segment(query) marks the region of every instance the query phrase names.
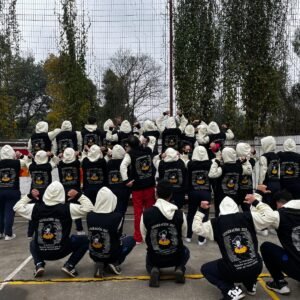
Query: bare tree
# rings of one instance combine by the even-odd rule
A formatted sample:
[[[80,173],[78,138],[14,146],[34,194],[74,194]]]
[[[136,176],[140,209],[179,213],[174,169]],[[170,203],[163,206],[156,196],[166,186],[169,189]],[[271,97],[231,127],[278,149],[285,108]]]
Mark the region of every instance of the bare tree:
[[[119,50],[111,59],[110,68],[122,81],[125,84],[124,89],[127,90],[127,99],[124,99],[125,104],[131,121],[148,111],[159,104],[159,98],[162,93],[162,84],[161,79],[162,73],[161,66],[156,63],[151,57],[145,54],[134,55],[129,51]],[[150,101],[151,103],[149,110],[140,109],[145,103],[146,101]]]

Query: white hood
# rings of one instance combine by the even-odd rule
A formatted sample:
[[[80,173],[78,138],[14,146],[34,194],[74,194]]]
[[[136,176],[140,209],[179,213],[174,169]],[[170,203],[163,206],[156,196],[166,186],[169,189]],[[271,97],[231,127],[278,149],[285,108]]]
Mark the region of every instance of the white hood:
[[[237,158],[236,152],[233,148],[225,147],[222,152],[222,156],[224,163],[236,162]]]
[[[95,205],[93,211],[96,213],[110,213],[114,211],[116,207],[117,203],[117,198],[109,188],[105,187],[102,187],[98,192],[96,199]]]
[[[169,220],[172,220],[174,216],[176,210],[178,210],[178,207],[175,205],[165,200],[158,198],[160,199],[157,199],[155,204],[153,205],[158,208],[163,215]]]
[[[112,150],[112,159],[123,159],[126,153],[125,149],[120,145],[115,145]]]
[[[178,161],[179,158],[178,153],[178,152],[172,148],[167,148],[166,152],[165,150],[166,157],[162,160],[164,160],[164,162],[171,162]]]
[[[298,200],[291,200],[285,204],[284,203],[283,207],[292,209],[296,209],[300,210],[300,199],[296,199]]]
[[[56,181],[53,181],[47,188],[43,196],[43,202],[48,206],[52,206],[65,203],[65,191],[63,186],[60,182]]]
[[[74,162],[76,159],[76,155],[74,149],[70,148],[66,148],[63,153],[62,161],[67,164],[70,163]]]
[[[49,158],[46,151],[42,150],[41,150],[36,153],[34,158],[35,162],[37,165],[44,164],[48,163],[48,158]]]
[[[38,122],[36,125],[35,132],[38,133],[47,133],[48,131],[48,124],[47,122],[41,121],[42,122]]]
[[[212,121],[213,122],[210,122],[207,129],[207,133],[210,134],[216,134],[220,133],[220,130],[218,124],[216,122]]]
[[[222,200],[219,207],[220,211],[220,215],[226,215],[238,213],[239,211],[238,207],[234,200],[227,196]]]
[[[108,121],[107,119],[103,125],[103,128],[105,132],[109,131],[109,127],[114,127],[114,124],[112,120],[110,119],[108,119]]]
[[[237,157],[241,158],[242,157],[250,157],[251,153],[251,146],[247,143],[238,143],[236,147],[236,149]]]
[[[129,121],[125,120],[121,123],[120,130],[121,131],[125,133],[130,133],[132,130],[131,123],[130,125]]]
[[[264,153],[273,152],[275,151],[276,147],[276,141],[274,137],[272,136],[268,136],[261,139],[261,141],[262,149]]]
[[[13,148],[9,145],[5,145],[1,148],[0,157],[1,155],[1,159],[14,159],[16,158],[16,154]]]
[[[93,145],[89,148],[88,152],[88,156],[87,154],[88,159],[92,162],[94,162],[104,157],[103,156],[103,155],[101,150],[99,146],[97,145]]]
[[[87,124],[83,127],[90,132],[92,132],[96,130],[97,129],[97,125],[95,124]]]
[[[174,117],[170,117],[167,119],[166,128],[169,129],[175,128],[177,127],[176,125],[176,121]]]
[[[296,143],[292,138],[288,138],[287,141],[286,139],[283,145],[284,151],[289,152],[296,152]]]
[[[207,133],[208,125],[206,123],[202,122],[201,123],[198,127],[197,126],[198,132],[199,134],[204,136],[208,134]]]
[[[72,131],[72,125],[70,121],[67,120],[63,122],[61,126],[62,131]]]
[[[154,131],[158,130],[157,127],[154,122],[150,120],[146,120],[143,125],[143,129],[145,132],[150,131]]]
[[[194,126],[190,125],[187,125],[185,128],[184,132],[187,137],[194,137],[195,135],[195,130]]]
[[[196,146],[198,147],[195,147],[193,152],[192,159],[192,160],[199,161],[204,161],[209,160],[207,152],[208,151],[204,148],[206,147],[200,146]]]

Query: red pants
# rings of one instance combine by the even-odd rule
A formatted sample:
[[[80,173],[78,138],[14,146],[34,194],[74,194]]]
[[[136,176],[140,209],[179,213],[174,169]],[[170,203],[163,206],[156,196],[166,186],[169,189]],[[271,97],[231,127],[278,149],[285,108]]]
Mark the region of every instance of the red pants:
[[[136,242],[142,242],[142,238],[140,230],[140,224],[141,216],[143,212],[143,210],[148,208],[152,206],[155,202],[155,191],[154,187],[150,187],[142,190],[132,191],[132,199],[134,211],[134,238]]]

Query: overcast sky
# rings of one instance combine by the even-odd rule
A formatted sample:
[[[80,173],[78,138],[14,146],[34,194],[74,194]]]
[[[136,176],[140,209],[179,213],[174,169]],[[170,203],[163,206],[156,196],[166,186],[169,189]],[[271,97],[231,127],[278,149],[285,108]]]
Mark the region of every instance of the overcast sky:
[[[164,100],[158,102],[154,100],[146,105],[161,105],[151,113],[157,115],[159,111],[167,107],[168,77],[168,22],[166,0],[77,0],[78,14],[79,19],[84,16],[86,23],[91,22],[91,26],[88,33],[88,40],[87,67],[89,76],[100,85],[101,80],[101,76],[107,65],[110,57],[119,49],[129,49],[134,53],[145,53],[154,58],[157,63],[161,65],[164,71],[163,79],[165,86]],[[57,47],[59,34],[58,13],[60,13],[60,0],[17,0],[17,17],[22,37],[21,44],[21,49],[24,55],[32,54],[38,60],[43,60],[51,53],[57,53]]]
[[[119,49],[130,49],[135,53],[146,53],[155,59],[164,68],[164,82],[166,86],[164,97],[158,101],[151,101],[148,106],[155,106],[160,105],[146,116],[156,116],[167,107],[168,85],[168,29],[167,0],[77,0],[79,17],[82,17],[83,10],[86,21],[90,20],[91,26],[89,30],[87,59],[89,76],[99,85],[103,71],[106,67],[110,57]],[[43,60],[51,53],[57,53],[58,29],[58,14],[60,10],[60,0],[17,0],[17,16],[22,37],[21,44],[21,49],[24,55],[32,54],[38,60]],[[291,42],[293,38],[295,29],[300,25],[300,0],[290,1],[291,5],[288,16],[289,50],[288,54],[289,78],[291,84],[299,81],[300,67],[300,62],[292,50]]]

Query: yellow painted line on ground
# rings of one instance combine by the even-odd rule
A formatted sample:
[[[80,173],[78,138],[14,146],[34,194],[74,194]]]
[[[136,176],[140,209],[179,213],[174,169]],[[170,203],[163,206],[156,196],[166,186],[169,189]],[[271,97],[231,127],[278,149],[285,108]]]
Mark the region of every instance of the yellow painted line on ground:
[[[146,275],[140,276],[114,276],[99,278],[93,278],[95,277],[87,278],[58,278],[46,280],[20,280],[22,279],[16,280],[4,281],[0,282],[0,284],[4,283],[8,285],[41,285],[61,283],[86,283],[99,282],[112,281],[116,282],[121,281],[132,281],[134,280],[139,281],[144,281],[149,280],[150,277]],[[205,277],[201,274],[189,274],[185,275],[186,279],[199,280]],[[259,282],[266,291],[267,288],[262,284],[265,282],[260,278],[269,277],[271,275],[262,273],[259,277]],[[174,276],[170,275],[162,275],[160,280],[167,280],[174,279]],[[276,297],[271,299],[277,300],[280,298]],[[272,294],[276,295],[275,293],[271,292]],[[261,279],[263,282],[261,284]],[[267,292],[270,292],[268,289]]]
[[[262,278],[259,278],[258,281],[259,283],[267,294],[269,295],[272,300],[280,300],[280,299],[276,293],[271,290],[270,290],[266,287],[266,283],[265,282]]]

